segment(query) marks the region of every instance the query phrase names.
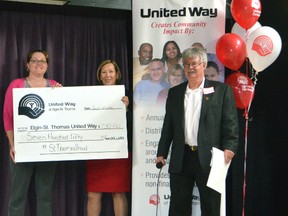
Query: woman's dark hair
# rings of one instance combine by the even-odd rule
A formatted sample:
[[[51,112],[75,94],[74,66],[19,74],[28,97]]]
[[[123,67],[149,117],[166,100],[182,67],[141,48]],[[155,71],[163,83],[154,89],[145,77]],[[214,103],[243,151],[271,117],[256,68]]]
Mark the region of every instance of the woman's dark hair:
[[[166,53],[166,49],[168,45],[168,44],[173,43],[177,49],[177,57],[179,60],[182,56],[180,49],[178,45],[175,41],[171,40],[172,41],[167,41],[164,46],[163,49],[162,53],[162,57],[161,59],[164,63],[167,59]]]
[[[49,63],[49,59],[48,52],[43,50],[39,50],[41,49],[37,50],[33,50],[28,53],[27,56],[26,62],[29,63],[31,59],[33,54],[37,52],[43,53],[45,57],[47,64]]]
[[[219,75],[219,68],[216,62],[212,61],[208,61],[207,64],[206,68],[211,67],[215,68],[215,69]]]
[[[29,63],[33,55],[33,54],[38,52],[43,54],[45,57],[47,64],[48,66],[49,62],[49,57],[48,52],[44,50],[36,49],[37,50],[32,50],[28,52],[26,59],[26,63]],[[27,72],[26,76],[29,76],[30,71],[27,68],[26,74]],[[47,70],[45,74],[44,73],[44,78],[47,78]]]

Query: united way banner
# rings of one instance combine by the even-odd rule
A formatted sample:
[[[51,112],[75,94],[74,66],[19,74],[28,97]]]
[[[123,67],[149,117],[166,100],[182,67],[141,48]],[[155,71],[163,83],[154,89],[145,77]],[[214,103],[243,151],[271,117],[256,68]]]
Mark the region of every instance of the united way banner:
[[[162,128],[165,112],[165,103],[169,88],[185,81],[183,73],[181,54],[185,49],[194,46],[201,46],[206,49],[208,60],[216,63],[219,73],[218,80],[224,82],[224,66],[220,64],[216,54],[215,46],[217,41],[225,32],[225,18],[226,0],[199,1],[193,0],[188,1],[170,0],[144,0],[146,1],[132,0],[133,10],[133,106],[134,104],[133,145],[132,210],[132,216],[145,215],[154,215],[163,216],[168,215],[169,204],[170,200],[170,188],[168,168],[169,164],[169,156],[167,160],[167,165],[160,170],[156,168],[155,163],[156,154]],[[200,215],[200,200],[197,186],[195,186],[193,192],[193,202],[191,203],[193,211],[193,215]],[[165,66],[161,69],[161,61]]]

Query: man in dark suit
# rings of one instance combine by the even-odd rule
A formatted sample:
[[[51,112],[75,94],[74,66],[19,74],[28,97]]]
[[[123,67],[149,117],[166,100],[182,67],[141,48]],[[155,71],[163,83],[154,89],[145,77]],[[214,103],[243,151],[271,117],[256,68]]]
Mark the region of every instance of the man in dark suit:
[[[204,73],[207,63],[207,56],[204,49],[196,48],[188,48],[183,52],[182,59],[187,82],[181,84],[169,90],[166,106],[166,112],[161,135],[158,147],[156,163],[165,165],[169,150],[171,144],[171,156],[169,166],[171,196],[169,212],[169,216],[191,216],[192,208],[192,194],[194,183],[196,183],[199,190],[202,216],[220,216],[220,204],[221,194],[214,190],[206,186],[210,170],[211,154],[212,146],[224,151],[225,163],[229,163],[236,152],[238,145],[238,119],[236,106],[232,90],[227,84],[215,81],[210,81],[204,78]]]

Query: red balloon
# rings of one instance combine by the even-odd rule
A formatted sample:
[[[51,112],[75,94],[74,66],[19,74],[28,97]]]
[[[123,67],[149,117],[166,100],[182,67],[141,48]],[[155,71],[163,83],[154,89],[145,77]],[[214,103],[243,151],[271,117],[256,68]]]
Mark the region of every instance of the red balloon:
[[[242,27],[247,30],[251,28],[258,20],[261,14],[262,7],[261,4],[260,0],[232,0],[231,5],[231,13],[236,22]]]
[[[225,82],[230,85],[234,94],[235,99],[237,108],[242,109],[247,109],[252,101],[252,100],[254,96],[254,85],[250,78],[246,75],[242,73],[238,72],[235,72],[228,76]]]
[[[219,38],[216,44],[216,54],[221,63],[228,68],[233,70],[237,70],[241,67],[244,62],[246,58],[246,45],[244,41],[239,35],[232,33],[226,33]]]

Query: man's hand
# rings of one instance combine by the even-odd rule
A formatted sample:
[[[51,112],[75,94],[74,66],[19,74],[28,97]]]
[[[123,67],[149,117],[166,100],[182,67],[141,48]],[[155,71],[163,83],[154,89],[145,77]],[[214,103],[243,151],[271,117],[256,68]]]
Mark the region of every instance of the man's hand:
[[[226,149],[225,151],[224,149],[224,156],[226,165],[227,164],[231,161],[234,156],[234,153],[230,150]]]

